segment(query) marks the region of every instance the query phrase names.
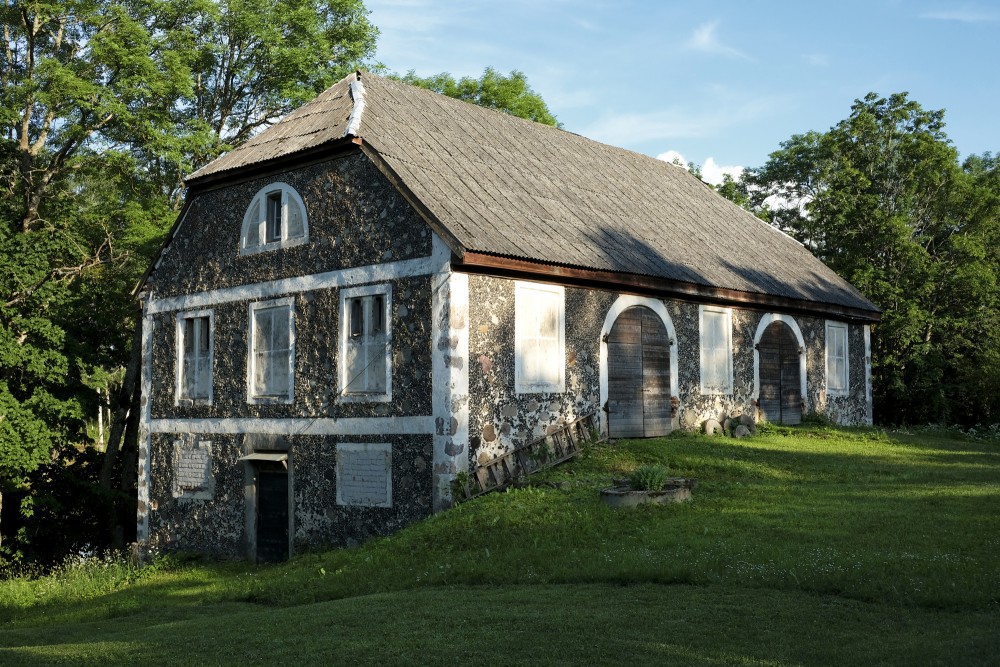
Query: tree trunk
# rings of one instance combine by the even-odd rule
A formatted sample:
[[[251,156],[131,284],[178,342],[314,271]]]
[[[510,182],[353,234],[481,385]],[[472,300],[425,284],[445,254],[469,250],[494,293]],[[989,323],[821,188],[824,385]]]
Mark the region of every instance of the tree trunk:
[[[98,408],[97,412],[98,422],[97,426],[98,432],[98,449],[104,451],[105,446],[104,435],[104,412],[103,405],[101,402],[101,390],[97,389],[98,397]]]
[[[105,489],[111,489],[111,479],[121,443],[122,437],[126,429],[130,414],[135,413],[136,420],[138,419],[140,396],[141,392],[137,389],[141,366],[142,340],[142,325],[140,319],[136,327],[130,357],[122,384],[117,397],[117,406],[114,419],[111,426],[99,481],[100,486]]]

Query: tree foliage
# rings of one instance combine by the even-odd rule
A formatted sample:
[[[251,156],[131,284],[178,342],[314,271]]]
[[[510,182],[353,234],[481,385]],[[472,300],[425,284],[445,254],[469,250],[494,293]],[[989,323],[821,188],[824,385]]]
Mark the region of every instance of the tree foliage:
[[[125,420],[135,392],[120,391],[116,402],[109,399],[130,353],[136,310],[130,292],[182,202],[182,177],[310,98],[372,55],[377,34],[359,0],[9,0],[0,8],[0,303],[0,493],[17,489],[28,508],[40,488],[63,475],[33,473],[40,465],[82,457],[66,454],[87,444],[85,419],[94,414],[99,400]]]
[[[400,78],[403,82],[461,100],[537,122],[553,126],[559,126],[556,118],[549,110],[543,99],[528,85],[526,77],[522,72],[513,69],[508,76],[498,72],[491,68],[486,68],[481,78],[464,77],[458,80],[446,72],[428,77],[418,77],[413,70]]]
[[[850,116],[825,133],[811,132],[791,137],[762,167],[748,171],[744,179],[752,207],[804,244],[884,310],[883,320],[873,332],[873,383],[877,417],[886,422],[988,421],[1000,418],[1000,403],[993,392],[981,392],[998,379],[995,362],[1000,346],[995,327],[1000,309],[998,298],[1000,220],[997,209],[997,161],[989,155],[970,158],[963,166],[944,131],[944,111],[928,111],[902,93],[883,98],[872,93],[853,104]]]

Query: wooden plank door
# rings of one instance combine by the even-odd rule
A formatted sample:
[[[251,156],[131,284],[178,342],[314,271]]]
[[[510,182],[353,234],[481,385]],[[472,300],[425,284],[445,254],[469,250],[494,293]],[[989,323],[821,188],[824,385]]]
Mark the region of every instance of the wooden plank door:
[[[663,323],[655,313],[644,307],[634,307],[626,310],[617,318],[608,337],[608,423],[610,437],[652,437],[667,434],[671,425],[670,378],[670,342]]]
[[[781,321],[773,323],[766,328],[758,345],[760,386],[758,400],[763,419],[769,422],[793,425],[801,423],[801,401],[799,351],[797,342],[789,326]]]

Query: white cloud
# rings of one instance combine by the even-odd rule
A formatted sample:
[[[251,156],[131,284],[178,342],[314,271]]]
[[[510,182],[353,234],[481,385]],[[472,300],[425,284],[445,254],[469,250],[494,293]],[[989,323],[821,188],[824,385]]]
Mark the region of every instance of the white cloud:
[[[707,157],[702,168],[702,176],[705,181],[713,185],[718,185],[722,184],[724,175],[728,174],[735,180],[739,179],[745,169],[741,166],[723,166],[716,163],[713,157]]]
[[[713,157],[707,157],[701,168],[702,179],[706,182],[713,185],[720,185],[723,181],[723,175],[728,174],[735,179],[739,179],[745,169],[741,166],[723,166],[718,164]],[[678,164],[686,169],[689,161],[680,153],[675,150],[669,150],[656,156],[657,159],[673,164]]]
[[[689,49],[707,54],[747,60],[753,60],[750,56],[736,48],[722,43],[716,35],[717,21],[702,24],[696,28],[694,32],[685,45]]]
[[[1000,20],[1000,14],[994,11],[981,10],[969,7],[942,10],[922,13],[920,17],[925,19],[973,23],[990,22]]]
[[[669,163],[687,167],[688,162],[682,154],[674,150],[669,150],[656,156],[656,159],[664,161]]]
[[[830,63],[830,59],[827,54],[817,53],[813,53],[809,54],[804,54],[803,58],[808,65],[815,67],[827,67]]]

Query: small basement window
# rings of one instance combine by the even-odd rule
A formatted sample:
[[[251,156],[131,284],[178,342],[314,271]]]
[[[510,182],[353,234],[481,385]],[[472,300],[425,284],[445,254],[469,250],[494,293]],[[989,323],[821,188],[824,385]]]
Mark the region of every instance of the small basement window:
[[[241,238],[241,254],[248,254],[302,244],[308,242],[308,224],[304,202],[295,190],[285,183],[277,182],[262,188],[254,197],[244,216]]]

